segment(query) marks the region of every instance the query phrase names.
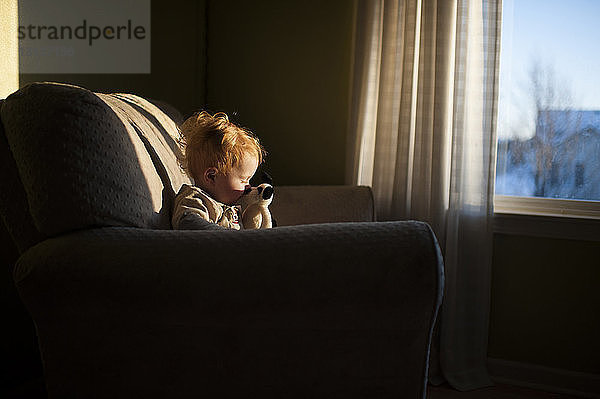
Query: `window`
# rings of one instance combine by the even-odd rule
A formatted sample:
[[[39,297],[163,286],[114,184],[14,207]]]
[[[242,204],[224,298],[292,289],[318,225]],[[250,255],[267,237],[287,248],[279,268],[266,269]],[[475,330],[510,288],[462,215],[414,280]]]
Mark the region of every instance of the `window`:
[[[498,125],[498,149],[496,175],[495,207],[497,212],[555,215],[600,218],[600,45],[597,39],[600,35],[600,24],[596,21],[600,11],[600,1],[586,0],[504,0],[500,62]]]
[[[576,189],[580,188],[584,186],[584,167],[582,163],[578,163],[576,164],[575,175],[575,187]]]

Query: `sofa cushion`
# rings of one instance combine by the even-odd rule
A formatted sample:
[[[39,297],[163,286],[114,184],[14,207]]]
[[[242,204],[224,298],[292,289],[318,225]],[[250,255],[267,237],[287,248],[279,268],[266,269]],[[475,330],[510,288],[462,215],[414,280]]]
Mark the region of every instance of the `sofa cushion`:
[[[180,166],[180,162],[183,155],[181,148],[178,143],[179,133],[177,125],[171,117],[155,104],[141,97],[131,94],[119,93],[115,94],[96,94],[101,98],[121,117],[126,119],[128,123],[134,127],[152,159],[156,170],[164,185],[172,183],[169,188],[177,192],[184,183],[190,183],[189,179],[185,174]],[[177,191],[172,187],[176,185]]]
[[[270,207],[271,212],[276,221],[278,226],[285,226],[303,224],[342,222],[366,222],[375,221],[375,214],[371,187],[363,186],[276,186],[273,201]]]
[[[52,236],[69,231],[97,226],[124,226],[165,229],[170,228],[171,203],[181,184],[189,181],[177,163],[176,127],[173,121],[155,106],[138,96],[116,94],[112,95],[98,94],[76,86],[56,83],[34,83],[21,89],[6,99],[1,111],[6,137],[14,158],[26,195],[32,219],[38,231],[47,236]]]

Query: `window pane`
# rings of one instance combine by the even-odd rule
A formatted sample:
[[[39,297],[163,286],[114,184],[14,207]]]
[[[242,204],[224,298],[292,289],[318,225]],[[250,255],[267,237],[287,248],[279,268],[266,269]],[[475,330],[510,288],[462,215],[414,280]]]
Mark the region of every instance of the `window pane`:
[[[498,152],[495,194],[539,197],[591,200],[600,200],[600,47],[598,39],[600,35],[600,0],[504,0],[500,68],[500,83],[498,121]]]

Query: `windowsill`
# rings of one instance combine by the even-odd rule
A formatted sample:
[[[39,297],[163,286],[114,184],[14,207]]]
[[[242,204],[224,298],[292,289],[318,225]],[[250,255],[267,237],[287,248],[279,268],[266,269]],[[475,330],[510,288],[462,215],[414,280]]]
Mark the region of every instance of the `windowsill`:
[[[493,233],[567,239],[593,241],[600,241],[600,202],[521,197],[495,196],[494,204],[495,208],[493,223]]]
[[[494,198],[494,205],[495,213],[500,213],[532,215],[558,217],[593,219],[600,219],[600,201],[571,200],[550,198],[524,197],[497,195]]]

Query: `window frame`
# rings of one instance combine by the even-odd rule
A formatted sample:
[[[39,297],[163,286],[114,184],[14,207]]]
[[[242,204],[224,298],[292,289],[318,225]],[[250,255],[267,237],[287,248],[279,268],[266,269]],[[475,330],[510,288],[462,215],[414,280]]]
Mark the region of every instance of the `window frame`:
[[[524,197],[500,195],[494,195],[494,205],[493,228],[494,233],[565,239],[592,241],[600,241],[600,201],[589,201],[534,197]]]
[[[544,216],[595,219],[600,220],[600,201],[580,200],[573,200],[553,198],[535,197],[524,197],[494,194],[494,213],[505,214],[518,214]]]
[[[600,241],[600,200],[579,200],[559,198],[539,197],[530,197],[496,194],[495,189],[497,163],[494,169],[493,180],[493,231],[500,233],[522,234],[560,238],[569,238]],[[502,3],[503,14],[506,6],[513,7],[514,0]],[[503,23],[501,29],[501,35],[505,35]],[[496,147],[500,141],[496,136]],[[497,147],[495,163],[498,161]],[[500,51],[502,51],[502,44],[500,44]],[[499,69],[495,72],[499,74]]]

